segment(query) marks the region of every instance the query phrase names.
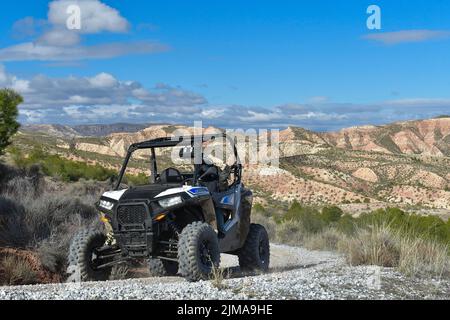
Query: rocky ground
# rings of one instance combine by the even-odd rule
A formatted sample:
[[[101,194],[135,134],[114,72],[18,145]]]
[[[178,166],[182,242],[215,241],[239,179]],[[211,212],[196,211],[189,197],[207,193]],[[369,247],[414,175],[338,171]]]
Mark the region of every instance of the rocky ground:
[[[232,256],[222,255],[225,279],[219,283],[212,281],[205,281],[190,283],[179,277],[153,278],[146,278],[101,282],[23,286],[0,288],[0,299],[193,299],[450,299],[450,279],[413,279],[405,277],[391,269],[366,266],[362,267],[347,266],[340,255],[334,253],[313,251],[281,245],[271,245],[271,273],[259,275],[244,275],[239,272],[236,258]]]

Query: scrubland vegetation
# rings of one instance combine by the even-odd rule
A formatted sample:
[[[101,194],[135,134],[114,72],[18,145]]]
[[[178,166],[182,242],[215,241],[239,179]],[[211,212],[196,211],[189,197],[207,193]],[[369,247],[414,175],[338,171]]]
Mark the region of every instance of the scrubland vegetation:
[[[38,164],[44,174],[59,179],[64,182],[76,182],[82,179],[86,180],[103,181],[109,180],[112,181],[117,178],[117,170],[109,169],[97,164],[88,164],[85,162],[70,160],[56,154],[47,153],[39,148],[35,148],[25,155],[19,148],[10,148],[9,152],[15,165],[20,168],[25,170]],[[123,182],[132,185],[138,185],[148,182],[148,178],[145,174],[141,173],[137,175],[126,175]]]
[[[254,205],[253,220],[262,224],[267,228],[272,241],[294,245],[301,245],[314,250],[336,250],[342,253],[350,265],[376,265],[396,268],[405,274],[413,276],[429,276],[446,277],[450,276],[450,220],[446,222],[435,216],[422,216],[408,213],[396,208],[381,209],[355,217],[350,216],[337,207],[325,207],[320,210],[312,207],[301,206],[298,202],[294,202],[286,213],[280,212],[274,212],[259,205]]]
[[[57,155],[48,154],[40,149],[35,149],[25,155],[13,147],[9,153],[16,166],[12,167],[0,163],[0,285],[24,284],[60,281],[64,280],[66,267],[66,256],[70,242],[74,234],[83,226],[103,227],[98,223],[98,216],[94,205],[103,191],[111,188],[117,176],[116,171],[98,166],[66,159]],[[148,181],[148,177],[143,174],[138,175],[127,175],[123,182],[131,185],[142,184]]]
[[[17,152],[12,154],[16,167],[0,164],[0,285],[26,284],[64,281],[66,266],[66,256],[70,240],[81,226],[100,226],[94,205],[103,190],[110,188],[116,173],[111,170],[65,159],[59,156],[46,154],[36,149],[26,157]],[[253,211],[253,221],[266,227],[273,242],[304,246],[309,249],[340,251],[351,265],[377,265],[395,268],[408,275],[415,276],[429,275],[443,277],[450,276],[449,256],[450,252],[450,221],[446,222],[436,216],[421,216],[407,213],[395,208],[380,210],[354,217],[333,206],[320,208],[304,206],[295,201],[288,210],[270,209],[256,204]],[[142,183],[148,178],[144,175],[126,177],[129,184]]]
[[[105,185],[97,182],[81,180],[71,184],[64,184],[58,181],[44,178],[39,166],[32,166],[26,169],[16,169],[0,164],[0,284],[4,285],[56,281],[63,279],[66,267],[65,263],[69,242],[76,231],[82,226],[94,225],[98,222],[94,204]]]

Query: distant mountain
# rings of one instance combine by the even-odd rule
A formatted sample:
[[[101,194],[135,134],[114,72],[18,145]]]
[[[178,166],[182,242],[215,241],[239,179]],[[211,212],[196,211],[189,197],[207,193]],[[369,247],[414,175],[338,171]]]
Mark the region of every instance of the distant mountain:
[[[100,124],[78,125],[73,126],[53,124],[31,125],[24,125],[21,127],[21,131],[28,132],[38,132],[60,137],[72,137],[76,136],[83,137],[100,137],[109,135],[115,133],[132,133],[137,132],[151,126],[151,124],[141,124],[119,123],[113,124]]]
[[[297,127],[290,127],[280,132],[280,142],[289,142],[297,145],[308,146],[315,148],[329,146],[351,150],[368,151],[373,151],[392,154],[418,154],[436,156],[450,156],[450,116],[442,116],[435,119],[400,122],[379,126],[363,126],[346,128],[336,132],[320,133]],[[115,123],[117,124],[99,124],[70,126],[53,124],[49,125],[25,125],[20,128],[22,132],[37,132],[63,138],[74,137],[104,137],[112,135],[115,140],[122,139],[126,142],[133,142],[162,135],[166,135],[177,128],[186,128],[188,127],[163,124],[152,125],[146,124]]]
[[[369,126],[349,128],[336,132],[321,134],[322,138],[332,145],[338,147],[352,150],[375,151],[386,153],[419,154],[433,156],[450,156],[450,117],[441,117],[433,119],[413,121],[401,122],[380,126]]]
[[[24,133],[30,133],[32,134],[37,133],[63,138],[70,138],[75,137],[81,135],[75,130],[69,126],[53,124],[42,124],[38,125],[22,125],[19,130]]]
[[[255,197],[260,201],[276,200],[281,202],[296,200],[309,204],[325,204],[356,205],[363,209],[389,205],[411,205],[430,208],[450,210],[450,117],[439,117],[435,119],[401,122],[378,126],[366,126],[346,128],[336,132],[317,132],[295,127],[290,127],[280,132],[280,168],[275,170],[259,165],[246,165],[244,181],[256,190]],[[118,169],[129,145],[136,142],[167,136],[177,129],[181,129],[191,133],[193,128],[180,125],[143,125],[116,124],[108,125],[75,126],[45,125],[23,126],[14,143],[26,150],[41,144],[47,151],[59,154],[67,158],[96,163]],[[131,172],[137,173],[149,170],[144,161],[135,162]],[[206,132],[218,131],[222,129],[211,127]],[[169,155],[164,155],[165,161],[170,161]],[[141,160],[145,160],[147,155],[142,153]]]
[[[103,125],[105,124],[95,125],[97,124],[89,125],[77,125],[72,127],[75,131],[79,133],[80,136],[90,136],[99,137],[121,132],[126,133],[133,133],[144,129],[150,126],[150,124],[139,124],[119,123],[114,124],[109,124]]]

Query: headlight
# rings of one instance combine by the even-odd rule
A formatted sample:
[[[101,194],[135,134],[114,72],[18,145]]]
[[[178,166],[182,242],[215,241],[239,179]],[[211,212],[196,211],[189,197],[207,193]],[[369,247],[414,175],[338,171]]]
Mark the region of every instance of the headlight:
[[[174,197],[163,199],[158,202],[161,207],[165,208],[177,205],[181,203],[182,203],[183,200],[182,200],[181,196],[178,196]]]
[[[107,210],[111,210],[114,206],[114,203],[109,201],[104,200],[100,200],[100,205],[99,203],[100,207],[101,207]]]

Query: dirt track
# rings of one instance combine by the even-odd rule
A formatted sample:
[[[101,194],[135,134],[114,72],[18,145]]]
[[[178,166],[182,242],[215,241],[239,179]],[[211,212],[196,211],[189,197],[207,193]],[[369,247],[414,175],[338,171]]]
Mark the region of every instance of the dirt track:
[[[362,267],[347,266],[341,257],[335,253],[312,251],[301,248],[272,244],[271,249],[271,271],[267,274],[258,275],[242,274],[239,270],[236,257],[222,254],[222,266],[227,277],[218,289],[211,281],[202,281],[195,283],[190,283],[179,277],[145,278],[100,282],[7,287],[0,288],[0,299],[433,299],[450,299],[450,279],[409,279],[390,269],[366,266]]]

